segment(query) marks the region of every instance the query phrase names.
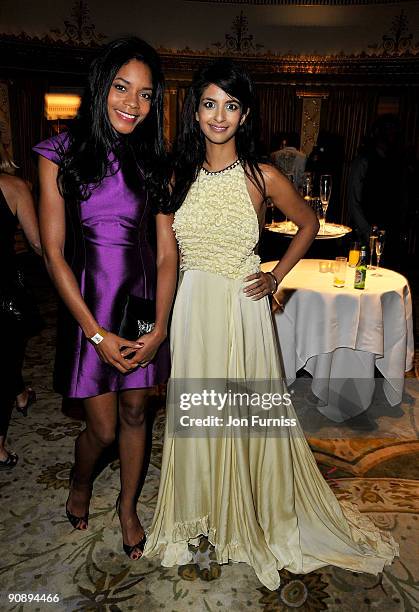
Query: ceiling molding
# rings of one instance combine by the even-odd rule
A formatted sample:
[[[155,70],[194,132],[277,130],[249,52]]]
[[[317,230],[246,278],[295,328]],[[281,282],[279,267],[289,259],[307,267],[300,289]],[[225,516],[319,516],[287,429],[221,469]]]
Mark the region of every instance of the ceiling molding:
[[[343,54],[326,56],[310,55],[283,55],[267,52],[263,54],[245,55],[222,53],[210,49],[204,50],[158,48],[168,80],[172,79],[190,81],[195,70],[209,61],[219,57],[230,57],[247,68],[258,82],[309,83],[346,83],[392,85],[419,85],[419,54],[407,52],[400,55],[391,55],[372,53],[347,56]],[[67,43],[46,39],[33,38],[29,36],[0,35],[0,60],[3,74],[30,73],[46,74],[85,75],[92,60],[98,54],[100,47],[83,45],[73,46]]]
[[[272,55],[243,56],[229,56],[236,61],[244,66],[252,75],[256,82],[275,82],[300,84],[304,82],[318,85],[334,83],[339,83],[392,86],[397,85],[419,85],[419,55],[399,57],[368,56],[364,54],[360,56],[289,56]],[[201,66],[218,56],[209,53],[186,50],[182,52],[165,49],[158,49],[159,53],[162,59],[165,73],[179,79],[190,80],[193,73]]]

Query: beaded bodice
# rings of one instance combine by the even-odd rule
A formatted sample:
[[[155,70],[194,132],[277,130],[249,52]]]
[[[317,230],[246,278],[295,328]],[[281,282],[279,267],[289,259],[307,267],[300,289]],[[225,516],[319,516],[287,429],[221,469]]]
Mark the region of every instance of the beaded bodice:
[[[176,212],[173,227],[181,251],[181,271],[197,269],[210,272],[231,278],[242,278],[258,271],[260,266],[260,257],[253,252],[259,240],[259,228],[258,219],[247,189],[244,170],[239,162],[220,172],[209,172],[202,169],[189,191],[180,209]]]

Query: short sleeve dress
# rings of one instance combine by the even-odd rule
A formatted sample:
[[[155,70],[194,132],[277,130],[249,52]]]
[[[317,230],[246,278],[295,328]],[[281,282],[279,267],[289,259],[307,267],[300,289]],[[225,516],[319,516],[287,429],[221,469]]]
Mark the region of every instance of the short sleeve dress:
[[[118,333],[128,295],[151,299],[155,298],[156,276],[156,259],[152,236],[154,226],[152,212],[148,201],[143,178],[139,175],[140,189],[135,193],[127,186],[117,160],[110,158],[108,174],[99,186],[93,189],[88,201],[65,201],[66,223],[65,257],[77,280],[84,300],[100,325],[113,333]],[[92,345],[85,337],[80,327],[62,303],[59,314],[54,381],[55,390],[68,398],[85,398],[105,393],[137,388],[145,388],[166,382],[169,370],[169,356],[167,342],[161,345],[156,356],[148,366],[123,375],[115,368],[101,361]],[[69,136],[65,133],[43,141],[34,147],[34,151],[59,165],[62,156],[69,144]]]

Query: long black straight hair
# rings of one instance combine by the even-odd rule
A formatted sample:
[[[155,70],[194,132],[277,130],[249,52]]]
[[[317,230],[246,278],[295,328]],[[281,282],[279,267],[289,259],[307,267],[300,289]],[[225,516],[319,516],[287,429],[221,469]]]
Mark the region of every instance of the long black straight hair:
[[[77,118],[68,133],[69,139],[67,147],[63,148],[58,179],[60,189],[64,197],[75,200],[87,200],[95,188],[99,186],[110,171],[109,154],[114,155],[129,187],[135,191],[140,191],[142,182],[139,178],[143,175],[151,203],[155,212],[167,212],[168,198],[166,170],[167,166],[163,135],[163,110],[164,80],[159,57],[155,50],[146,42],[136,37],[119,38],[106,45],[91,65],[88,77],[88,83]],[[119,134],[112,126],[108,117],[107,104],[108,95],[114,79],[120,68],[132,59],[136,59],[149,67],[152,76],[153,90],[150,110],[146,118],[128,135]]]
[[[259,157],[256,150],[255,125],[257,118],[255,110],[256,106],[252,82],[246,71],[231,60],[222,58],[204,67],[196,73],[186,96],[182,112],[179,131],[173,147],[173,158],[174,184],[172,194],[172,207],[174,211],[180,207],[206,159],[206,149],[205,138],[196,119],[196,115],[204,90],[211,84],[215,84],[229,95],[235,98],[240,102],[242,115],[248,113],[245,121],[239,126],[235,136],[235,140],[238,157],[246,174],[255,185],[265,199],[265,183],[258,163]]]

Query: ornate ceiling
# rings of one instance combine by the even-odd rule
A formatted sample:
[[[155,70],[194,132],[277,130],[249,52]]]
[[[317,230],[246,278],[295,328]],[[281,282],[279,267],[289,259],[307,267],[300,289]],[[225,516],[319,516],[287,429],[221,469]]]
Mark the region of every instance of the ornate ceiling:
[[[324,32],[335,35],[354,29],[361,34],[368,30],[360,49],[353,52],[331,51],[300,50],[298,46],[311,36],[318,41],[312,43],[314,50],[319,42],[320,26],[286,29],[282,23],[262,25],[256,19],[249,23],[246,7],[234,7],[232,0],[204,0],[209,5],[213,3],[226,4],[221,24],[212,40],[207,37],[206,46],[180,46],[194,34],[196,24],[202,23],[201,16],[177,38],[177,46],[156,44],[161,55],[167,72],[172,78],[189,80],[197,65],[211,57],[230,56],[246,64],[259,81],[292,82],[302,80],[319,84],[328,82],[377,83],[410,85],[419,83],[419,41],[412,31],[417,31],[415,15],[411,26],[406,8],[395,7],[396,15],[390,7],[383,8],[390,20],[380,20],[384,30],[375,30],[375,34],[356,22],[343,29],[328,27]],[[111,37],[109,32],[104,33],[90,13],[87,0],[74,0],[70,9],[54,27],[36,35],[23,31],[12,33],[0,32],[0,66],[4,75],[20,72],[49,73],[76,75],[84,74],[99,45]],[[287,50],[288,41],[279,49],[270,47],[266,34],[272,34],[271,30],[279,33],[274,40],[287,36],[291,45],[299,32],[300,38],[295,45],[295,50]],[[316,2],[335,6],[332,12],[339,11],[338,4],[379,2],[376,0],[316,0]],[[293,0],[234,0],[236,4],[290,4]],[[203,0],[185,0],[183,6],[190,10],[193,1],[200,14]],[[374,12],[380,9],[347,9],[347,12]],[[162,35],[162,30],[157,29],[156,37]],[[294,0],[295,5],[303,0]],[[307,4],[315,0],[304,0]]]

